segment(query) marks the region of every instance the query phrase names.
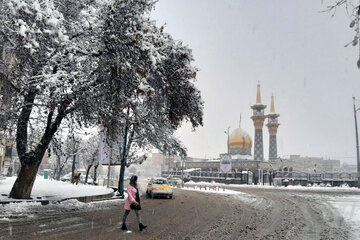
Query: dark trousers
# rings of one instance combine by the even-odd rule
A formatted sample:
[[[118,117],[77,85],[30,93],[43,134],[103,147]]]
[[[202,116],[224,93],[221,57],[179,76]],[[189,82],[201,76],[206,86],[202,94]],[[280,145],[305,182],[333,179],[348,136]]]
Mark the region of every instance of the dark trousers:
[[[140,210],[134,210],[137,218],[138,223],[140,224],[141,222]],[[127,223],[126,222],[127,216],[129,215],[130,211],[131,210],[125,210],[125,212],[123,218],[123,224]]]

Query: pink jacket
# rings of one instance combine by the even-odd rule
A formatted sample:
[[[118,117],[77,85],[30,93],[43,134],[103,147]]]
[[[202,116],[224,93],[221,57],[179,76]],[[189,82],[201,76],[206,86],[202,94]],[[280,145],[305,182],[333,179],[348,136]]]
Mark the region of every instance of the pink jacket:
[[[134,203],[136,202],[135,197],[136,199],[136,192],[137,192],[136,188],[135,188],[130,185],[128,185],[127,190],[128,196],[125,202],[124,207],[125,210],[131,210],[130,205],[132,204],[130,203]]]

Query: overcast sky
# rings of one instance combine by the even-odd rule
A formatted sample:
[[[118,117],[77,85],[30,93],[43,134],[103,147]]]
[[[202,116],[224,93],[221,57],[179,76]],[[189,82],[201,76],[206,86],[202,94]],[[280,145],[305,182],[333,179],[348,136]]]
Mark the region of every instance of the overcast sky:
[[[227,137],[224,131],[230,126],[230,131],[238,127],[240,112],[242,116],[242,127],[254,140],[254,128],[251,118],[252,112],[250,107],[256,101],[256,85],[260,81],[262,102],[268,106],[265,112],[269,112],[271,94],[275,95],[275,111],[280,114],[278,134],[278,155],[286,157],[291,154],[337,159],[356,163],[354,122],[352,96],[360,97],[360,71],[356,66],[359,49],[354,47],[345,48],[344,45],[352,40],[354,33],[349,27],[349,19],[343,8],[332,19],[330,14],[319,12],[326,8],[326,0],[300,0],[293,1],[245,0],[159,0],[151,18],[158,20],[159,25],[166,23],[166,29],[176,40],[181,40],[193,50],[196,65],[200,70],[197,77],[197,85],[205,102],[204,115],[204,126],[193,132],[187,124],[176,133],[188,149],[189,156],[212,158],[226,151]],[[264,126],[264,155],[268,157],[268,130]]]

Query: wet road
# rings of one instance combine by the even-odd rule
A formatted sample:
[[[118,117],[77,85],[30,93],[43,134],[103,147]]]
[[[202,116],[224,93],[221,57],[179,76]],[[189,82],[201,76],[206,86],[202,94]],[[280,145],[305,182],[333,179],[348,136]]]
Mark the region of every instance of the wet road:
[[[145,231],[139,232],[134,212],[129,215],[127,224],[130,231],[126,232],[120,230],[123,212],[123,203],[117,200],[94,203],[90,205],[79,204],[72,207],[59,205],[35,206],[29,210],[33,215],[29,218],[21,218],[21,212],[10,221],[0,221],[0,239],[64,239],[68,240],[77,239],[159,239],[259,239],[349,239],[348,228],[340,216],[317,198],[313,198],[309,195],[272,189],[241,188],[242,194],[223,195],[211,193],[175,190],[174,199],[142,199],[142,212],[143,223],[149,226]]]

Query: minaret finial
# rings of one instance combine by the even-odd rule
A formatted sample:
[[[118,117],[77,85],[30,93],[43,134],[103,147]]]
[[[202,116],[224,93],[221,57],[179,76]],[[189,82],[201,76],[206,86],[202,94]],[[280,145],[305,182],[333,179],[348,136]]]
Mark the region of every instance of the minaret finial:
[[[271,106],[270,111],[271,113],[275,113],[274,101],[274,97],[272,94],[271,99]]]
[[[257,94],[256,103],[261,103],[260,87],[260,86],[259,82],[257,85]]]

